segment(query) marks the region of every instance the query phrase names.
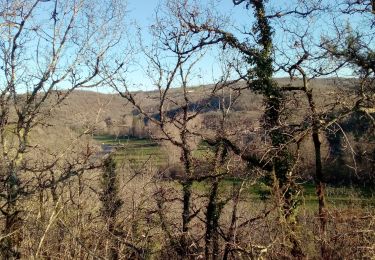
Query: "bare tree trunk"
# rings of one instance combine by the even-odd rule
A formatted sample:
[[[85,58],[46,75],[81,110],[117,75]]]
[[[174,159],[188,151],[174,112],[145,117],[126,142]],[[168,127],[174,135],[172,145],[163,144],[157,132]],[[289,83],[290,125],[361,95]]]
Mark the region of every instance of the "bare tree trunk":
[[[182,223],[181,250],[182,248],[181,256],[186,257],[189,255],[189,245],[190,247],[189,238],[189,223],[191,220],[191,214],[190,210],[192,186],[193,182],[192,182],[191,178],[193,174],[192,165],[192,158],[191,151],[187,143],[186,128],[186,119],[184,122],[185,124],[183,129],[180,133],[182,143],[181,147],[182,151],[182,159],[184,164],[185,174],[185,180],[182,181],[183,202]],[[184,119],[187,115],[186,109],[184,112]]]
[[[13,168],[8,176],[7,187],[7,203],[6,210],[1,212],[5,215],[5,222],[3,234],[5,235],[1,243],[1,247],[2,255],[4,259],[18,259],[22,256],[18,250],[19,245],[21,241],[20,229],[22,225],[22,220],[20,216],[20,212],[18,209],[17,202],[19,194],[19,181],[14,169]]]
[[[236,237],[235,239],[237,224],[237,209],[240,195],[242,187],[242,184],[241,187],[236,191],[235,191],[233,199],[233,207],[232,211],[231,222],[228,234],[228,237],[226,242],[224,251],[223,260],[227,260],[232,249],[234,244],[236,243]]]
[[[205,259],[217,259],[218,255],[218,239],[217,232],[219,215],[217,202],[218,188],[219,181],[216,177],[212,182],[210,191],[209,200],[207,207],[206,218],[206,223],[205,246]]]
[[[327,215],[325,201],[325,184],[323,179],[323,175],[321,157],[321,148],[320,150],[321,143],[319,139],[319,130],[315,128],[312,135],[313,139],[315,152],[315,156],[316,164],[315,162],[316,172],[316,191],[318,199],[319,209],[320,232],[321,246],[321,256],[324,260],[328,257],[327,253],[325,234],[326,236]]]
[[[118,253],[119,249],[119,245],[118,241],[116,237],[117,234],[116,229],[116,223],[120,207],[122,206],[123,202],[118,196],[118,183],[116,169],[116,164],[112,156],[110,156],[104,160],[102,182],[102,193],[100,198],[102,202],[102,214],[105,219],[107,226],[107,230],[110,236],[109,241],[110,249],[107,257],[111,260],[116,260],[120,258]]]
[[[182,256],[187,256],[189,251],[189,241],[188,237],[190,217],[190,204],[192,185],[192,181],[188,180],[182,183],[183,191],[183,202],[182,223],[182,235],[181,240]]]
[[[307,97],[312,115],[313,119],[313,123],[312,136],[314,145],[315,157],[315,177],[316,193],[318,198],[319,210],[320,234],[320,238],[321,242],[320,247],[321,255],[322,259],[326,259],[329,257],[327,249],[326,240],[327,213],[325,199],[325,184],[323,170],[322,166],[321,149],[321,142],[319,137],[320,123],[318,114],[316,109],[316,105],[313,98],[312,89],[308,89],[308,83],[305,72],[301,67],[297,67],[303,76],[303,87]]]
[[[218,230],[220,214],[221,209],[218,204],[218,189],[219,185],[220,177],[214,177],[213,181],[212,179],[206,214],[206,223],[205,246],[205,253],[206,259],[218,259],[219,253],[219,241]],[[216,152],[215,160],[214,173],[216,175],[218,174],[223,161],[223,157],[225,153],[225,148],[223,143],[221,142]]]

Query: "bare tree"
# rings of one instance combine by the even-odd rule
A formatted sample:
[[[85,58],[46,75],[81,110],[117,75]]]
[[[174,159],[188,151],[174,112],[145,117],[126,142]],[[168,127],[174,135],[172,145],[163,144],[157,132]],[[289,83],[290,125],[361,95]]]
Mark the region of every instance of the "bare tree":
[[[35,128],[48,124],[48,119],[52,112],[73,90],[78,88],[98,86],[107,79],[101,75],[105,69],[107,75],[111,75],[117,71],[120,65],[109,66],[107,59],[113,48],[120,40],[120,36],[117,32],[119,23],[122,19],[122,12],[115,2],[107,1],[99,3],[92,1],[2,1],[0,6],[1,14],[0,22],[1,26],[1,57],[0,132],[1,154],[2,159],[1,182],[4,187],[1,192],[1,211],[5,218],[5,223],[2,235],[1,250],[4,258],[20,258],[19,247],[20,243],[19,236],[22,220],[22,211],[18,205],[20,200],[29,195],[31,188],[28,179],[28,173],[37,167],[29,155],[38,149],[38,145],[30,143],[30,136]],[[52,161],[37,171],[47,171],[56,163]],[[68,178],[71,173],[65,173],[61,180]]]
[[[333,253],[328,250],[326,231],[327,233],[328,214],[325,199],[325,184],[327,180],[327,175],[324,171],[323,158],[321,146],[322,142],[322,134],[334,124],[342,123],[344,119],[358,112],[367,115],[369,121],[373,121],[370,111],[371,103],[369,96],[371,83],[371,62],[368,58],[371,50],[361,43],[360,36],[356,37],[351,32],[347,34],[343,32],[348,30],[348,24],[342,29],[337,21],[332,24],[332,30],[338,33],[334,40],[325,37],[316,39],[310,30],[317,31],[317,25],[307,22],[304,28],[300,23],[294,28],[290,25],[281,25],[285,32],[289,34],[289,44],[283,47],[285,52],[279,48],[284,64],[279,67],[288,72],[292,80],[302,77],[302,86],[284,86],[283,89],[289,91],[301,91],[305,94],[310,111],[310,128],[297,135],[297,139],[301,140],[311,131],[315,154],[315,175],[316,189],[319,205],[321,253],[321,258],[328,258]],[[324,108],[319,107],[317,100],[323,99],[317,89],[313,94],[312,80],[324,76],[338,76],[343,68],[351,67],[356,65],[359,73],[358,84],[355,91],[360,95],[354,96],[339,96],[330,104],[326,104]],[[342,13],[369,13],[367,4],[352,3],[348,2],[338,4],[346,7],[341,9]],[[316,16],[323,16],[335,11],[334,7],[322,6]],[[340,86],[344,92],[350,92],[344,86]],[[366,43],[371,46],[371,41]],[[292,55],[295,50],[297,55]],[[338,21],[342,17],[337,16]],[[341,84],[339,78],[337,84]],[[337,59],[332,61],[333,57]]]
[[[139,100],[136,94],[130,91],[124,78],[111,81],[112,85],[120,94],[123,97],[132,103],[139,112],[148,120],[157,127],[157,132],[152,134],[153,138],[161,142],[166,142],[170,143],[177,148],[183,168],[183,172],[175,176],[182,187],[182,213],[181,217],[182,223],[180,237],[176,236],[168,237],[173,241],[169,241],[180,256],[188,256],[191,250],[192,236],[190,232],[189,224],[199,211],[192,211],[191,199],[192,193],[192,184],[198,177],[195,171],[195,167],[192,152],[194,144],[197,138],[196,128],[194,123],[201,111],[206,105],[193,102],[188,86],[190,79],[195,72],[194,70],[196,65],[204,55],[204,51],[198,50],[191,52],[187,52],[195,42],[200,42],[189,31],[182,27],[178,26],[173,26],[174,22],[173,18],[164,16],[158,12],[156,22],[152,27],[152,33],[155,39],[150,50],[145,45],[143,48],[150,65],[147,71],[157,92],[158,103],[156,112],[145,109],[145,100]],[[174,87],[181,87],[175,90]]]
[[[266,13],[264,1],[235,1],[235,5],[246,2],[246,8],[252,8],[256,20],[253,26],[253,33],[247,33],[254,38],[254,43],[243,42],[233,34],[220,27],[211,19],[207,19],[202,21],[197,18],[198,14],[190,11],[186,8],[187,4],[182,1],[178,8],[179,12],[179,17],[182,23],[196,34],[209,35],[201,42],[201,46],[211,45],[221,43],[225,46],[229,45],[232,48],[243,54],[244,58],[248,64],[247,73],[240,76],[247,81],[248,88],[263,95],[266,108],[264,113],[263,126],[267,131],[271,141],[271,147],[269,155],[270,160],[265,163],[259,163],[260,160],[250,156],[250,161],[271,168],[278,182],[277,186],[282,189],[281,193],[284,197],[283,209],[285,218],[292,223],[294,222],[293,211],[296,204],[294,191],[298,190],[290,177],[293,166],[293,157],[287,148],[288,139],[287,128],[280,122],[283,105],[284,94],[273,79],[273,50],[272,27],[269,21],[270,17]],[[303,255],[296,239],[292,238],[294,246],[294,256]]]

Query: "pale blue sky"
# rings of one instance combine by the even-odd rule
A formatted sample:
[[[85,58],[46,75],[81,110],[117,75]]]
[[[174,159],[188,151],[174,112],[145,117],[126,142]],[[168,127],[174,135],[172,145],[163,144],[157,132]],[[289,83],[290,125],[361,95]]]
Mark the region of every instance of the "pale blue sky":
[[[354,27],[361,29],[361,16],[343,16],[341,20],[336,17],[329,16],[323,13],[318,16],[304,20],[295,20],[288,18],[286,24],[295,30],[300,32],[310,27],[310,38],[305,44],[309,46],[313,51],[314,44],[318,44],[321,39],[322,35],[332,35],[332,28],[327,25],[334,19],[338,22],[344,23],[348,22],[352,23]],[[143,36],[144,43],[148,43],[151,39],[147,32],[149,25],[153,23],[154,19],[155,9],[159,3],[164,1],[128,0],[128,16],[129,20],[134,21],[141,27]],[[253,20],[251,10],[246,10],[245,5],[234,6],[231,0],[222,0],[217,2],[216,8],[218,12],[229,16],[238,29],[242,29],[246,26],[251,26]],[[195,85],[212,83],[220,74],[217,57],[217,52],[214,51],[199,63],[199,77],[196,77],[191,80],[191,85]],[[128,76],[130,83],[139,89],[148,89],[153,88],[151,83],[140,69],[134,68]],[[294,43],[291,39],[290,35],[278,28],[275,33],[274,37],[275,43],[283,45],[289,41],[289,46],[285,48],[292,59],[298,60],[298,48],[290,48],[290,44]],[[302,3],[297,0],[282,0],[280,1],[270,1],[269,4],[273,4],[273,11],[293,10],[297,2]],[[340,71],[340,76],[351,76],[353,72],[349,69]],[[322,0],[327,4],[335,5],[335,1],[331,0]],[[198,2],[204,6],[208,4],[210,0],[203,0]],[[286,76],[286,73],[278,72],[274,76]],[[279,19],[271,21],[277,26]]]
[[[341,26],[345,27],[346,23],[350,22],[353,27],[364,33],[368,33],[368,47],[374,49],[375,28],[368,28],[365,20],[374,19],[373,14],[358,14],[355,16],[349,15],[338,18],[334,12],[329,14],[319,12],[318,16],[307,18],[309,19],[294,19],[290,17],[272,20],[272,25],[275,30],[274,38],[275,46],[283,46],[285,54],[283,59],[280,51],[276,56],[277,60],[282,61],[291,57],[292,63],[299,59],[300,49],[292,36],[290,32],[283,31],[280,21],[290,29],[300,33],[309,28],[309,37],[305,44],[313,51],[320,42],[322,35],[327,35],[333,37],[335,33],[332,26],[333,20]],[[134,29],[134,23],[140,26],[142,34],[142,44],[149,45],[152,39],[148,30],[149,26],[154,23],[155,9],[159,4],[165,3],[165,0],[128,0],[126,22],[122,30],[117,30],[115,26],[110,25],[106,26],[117,32],[125,32],[124,42],[112,49],[112,54],[115,59],[117,55],[123,54],[129,41],[134,45],[140,45]],[[250,31],[254,20],[251,8],[247,11],[244,4],[235,7],[231,0],[196,0],[202,7],[206,7],[212,2],[216,3],[212,10],[229,18],[235,26],[232,26],[229,31],[244,39],[242,34],[237,32],[245,30]],[[220,45],[218,45],[214,48],[199,62],[193,78],[191,78],[188,84],[192,86],[197,85],[214,83],[216,79],[222,75],[219,61],[223,54],[222,52],[229,53],[228,48],[223,51]],[[126,64],[128,70],[124,76],[132,87],[133,90],[147,90],[155,88],[150,80],[144,72],[147,67],[148,60],[140,53],[129,58],[130,65]],[[277,11],[293,10],[297,4],[300,4],[304,1],[296,0],[281,0],[279,1],[269,1],[267,5],[268,12],[273,13]],[[40,8],[36,14],[38,22],[46,21],[45,27],[48,31],[48,23],[51,23],[51,10],[53,10],[52,2],[42,3]],[[36,47],[33,45],[39,45],[39,40],[30,39],[26,54],[29,56],[30,64],[37,64],[35,51]],[[351,76],[352,70],[348,69],[340,71],[340,76]],[[325,3],[330,4],[337,10],[334,0],[321,0]],[[33,75],[35,66],[26,66],[30,73],[30,78]],[[71,50],[67,50],[64,56],[68,64]],[[97,90],[110,93],[110,89],[104,87]],[[95,6],[95,13],[101,10],[99,4]],[[41,43],[48,47],[51,43],[42,40]],[[285,76],[287,75],[279,72],[274,76]],[[101,43],[108,38],[105,38],[95,42]],[[115,64],[110,57],[109,64]],[[312,0],[307,2],[309,3],[320,0]],[[25,84],[28,85],[29,81],[25,79]],[[179,86],[178,80],[174,85]],[[60,16],[63,23],[64,16]],[[88,72],[83,69],[81,73]]]
[[[128,10],[129,12],[127,16],[130,22],[134,21],[142,28],[143,42],[146,43],[151,42],[151,38],[148,32],[149,26],[154,22],[155,14],[155,10],[158,6],[163,4],[163,1],[143,0],[128,0]],[[197,67],[197,72],[198,76],[191,79],[191,85],[208,84],[214,82],[216,77],[220,75],[220,69],[218,65],[217,54],[214,50],[206,55],[204,59],[201,61]],[[234,6],[231,0],[220,0],[216,6],[219,11],[230,17],[234,21],[239,24],[247,19],[251,19],[247,10],[245,10],[244,6]],[[146,90],[154,88],[151,81],[147,77],[140,68],[133,68],[128,76],[130,84],[134,85],[134,89],[139,89]],[[209,0],[201,0],[200,4],[204,5],[209,3]]]

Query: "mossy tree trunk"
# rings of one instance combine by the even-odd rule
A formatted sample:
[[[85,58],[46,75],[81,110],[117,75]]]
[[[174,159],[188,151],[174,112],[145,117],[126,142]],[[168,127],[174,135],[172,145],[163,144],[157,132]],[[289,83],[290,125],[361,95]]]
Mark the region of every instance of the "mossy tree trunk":
[[[117,229],[117,223],[119,211],[123,203],[123,201],[119,198],[118,183],[118,177],[116,171],[116,164],[112,154],[104,160],[102,178],[102,192],[100,198],[102,205],[102,215],[106,223],[106,227],[109,234],[109,246],[108,259],[114,260],[119,259],[119,243],[117,237],[119,233]]]

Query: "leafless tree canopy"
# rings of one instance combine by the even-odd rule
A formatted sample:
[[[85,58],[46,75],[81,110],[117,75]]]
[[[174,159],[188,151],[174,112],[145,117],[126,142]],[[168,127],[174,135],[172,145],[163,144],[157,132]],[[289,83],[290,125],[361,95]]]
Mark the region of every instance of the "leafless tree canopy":
[[[34,0],[20,1],[1,0],[0,5],[0,252],[3,259],[33,258],[38,259],[224,259],[370,259],[374,257],[375,99],[374,1],[328,0],[305,1],[231,0],[194,1],[186,0],[164,0],[159,3],[147,32],[141,30],[131,21],[125,2],[118,0]],[[140,81],[149,83],[148,91],[137,85]],[[224,1],[232,7],[224,11]]]

